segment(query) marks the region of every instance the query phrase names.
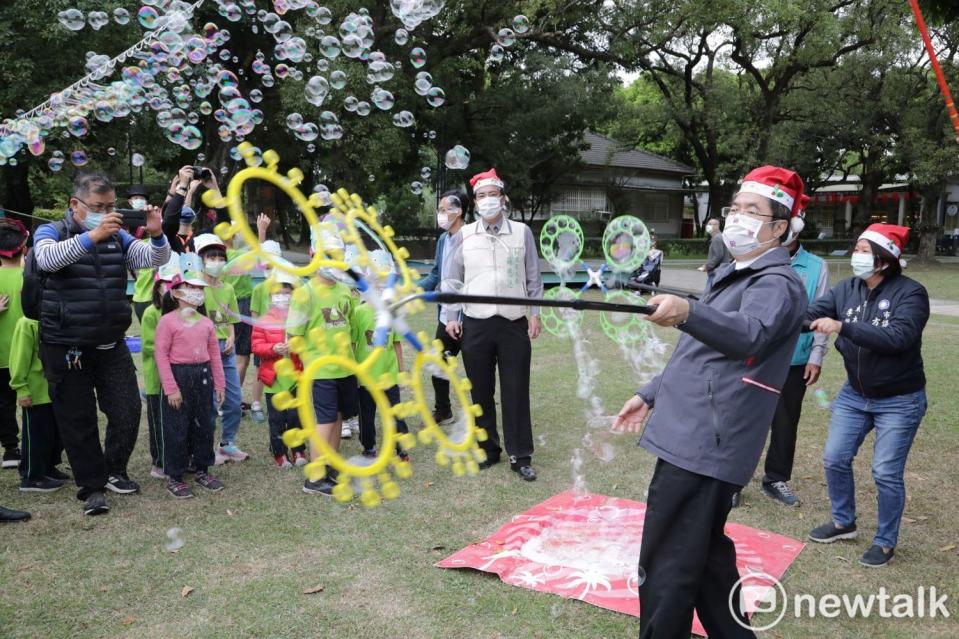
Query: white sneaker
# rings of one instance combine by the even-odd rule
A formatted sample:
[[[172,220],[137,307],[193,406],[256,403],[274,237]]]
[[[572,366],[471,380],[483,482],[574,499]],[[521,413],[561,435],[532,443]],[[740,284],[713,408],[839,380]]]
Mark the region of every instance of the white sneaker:
[[[235,461],[244,461],[250,456],[239,448],[239,447],[231,443],[224,446],[219,447],[219,453],[230,460]]]
[[[164,480],[168,479],[162,468],[158,466],[151,466],[150,476],[156,479]]]
[[[354,430],[358,430],[358,422],[357,418],[351,418],[342,422],[341,435],[341,439],[350,439],[352,436]]]

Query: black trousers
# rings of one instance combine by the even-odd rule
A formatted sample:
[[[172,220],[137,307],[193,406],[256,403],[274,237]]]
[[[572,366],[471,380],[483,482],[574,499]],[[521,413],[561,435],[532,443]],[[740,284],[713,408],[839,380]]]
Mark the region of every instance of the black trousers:
[[[17,394],[10,386],[9,368],[0,368],[0,444],[6,450],[15,450],[18,446],[19,427],[16,420],[17,406]],[[9,335],[3,337],[9,340]]]
[[[162,467],[164,462],[164,440],[162,428],[162,404],[164,401],[162,394],[151,394],[146,396],[148,431],[151,461],[153,466]]]
[[[143,302],[132,302],[132,305],[134,313],[137,318],[138,322],[142,322],[142,318],[144,314],[146,309],[152,304],[152,301],[147,301]]]
[[[376,405],[371,395],[365,387],[359,386],[359,417],[360,439],[361,444],[365,450],[372,450],[376,448],[376,430],[375,425]],[[394,406],[400,402],[400,391],[399,386],[395,385],[384,391],[391,405]],[[403,419],[396,418],[396,428],[399,433],[405,433],[410,432],[406,423]]]
[[[770,442],[765,461],[765,482],[790,481],[793,468],[798,428],[806,386],[804,379],[805,365],[790,366],[786,381],[782,388],[780,397],[772,420]]]
[[[732,638],[755,637],[753,632],[739,625],[730,613],[729,594],[739,578],[734,543],[723,533],[733,496],[741,487],[688,471],[659,459],[650,485],[641,546],[639,564],[647,576],[639,590],[641,639],[689,639],[694,608],[710,637]],[[735,592],[733,602],[739,602],[740,592]],[[746,617],[738,617],[742,622],[748,624]]]
[[[449,380],[439,377],[432,376],[432,384],[434,391],[436,412],[442,415],[451,413],[450,388]],[[456,357],[460,353],[461,347],[460,341],[451,337],[447,332],[444,324],[438,322],[435,337],[442,342],[445,355]]]
[[[286,430],[301,428],[301,423],[296,408],[281,411],[273,405],[273,394],[266,393],[265,398],[267,407],[269,431],[269,442],[271,454],[275,455],[286,455],[287,447],[281,437]],[[306,449],[305,444],[292,449],[293,452],[302,452]]]
[[[525,317],[514,321],[498,316],[485,319],[464,318],[462,345],[462,353],[467,375],[472,383],[472,401],[481,406],[483,415],[477,418],[477,425],[487,431],[488,439],[480,444],[491,461],[498,459],[502,450],[498,433],[495,399],[496,370],[499,369],[504,443],[506,452],[514,466],[528,465],[533,451],[529,388],[530,384],[531,346],[528,334],[528,322]]]
[[[49,403],[22,408],[22,452],[19,470],[21,478],[30,479],[40,479],[48,475],[61,461],[63,448],[57,426],[52,404]]]
[[[191,457],[197,472],[205,472],[214,462],[214,427],[213,409],[210,397],[213,387],[212,371],[209,362],[198,364],[172,364],[171,368],[182,398],[180,409],[174,409],[164,397],[162,404],[162,428],[163,436],[164,472],[172,480],[181,482]]]
[[[141,403],[133,360],[124,340],[119,340],[112,349],[99,350],[92,346],[83,346],[78,365],[67,366],[67,356],[70,346],[40,343],[40,356],[48,382],[55,416],[65,450],[78,488],[77,498],[84,500],[92,493],[102,491],[109,475],[126,475],[128,462],[136,443],[141,418]],[[97,407],[107,418],[104,447],[100,446]]]

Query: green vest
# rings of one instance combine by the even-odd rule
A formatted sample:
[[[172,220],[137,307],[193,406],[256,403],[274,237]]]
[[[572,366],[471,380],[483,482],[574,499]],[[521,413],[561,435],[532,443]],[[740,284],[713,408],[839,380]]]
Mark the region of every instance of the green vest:
[[[800,277],[803,283],[810,303],[815,302],[817,286],[824,263],[822,259],[806,251],[800,246],[796,254],[792,259],[791,265]],[[801,333],[792,358],[791,366],[804,365],[808,362],[811,352],[815,334],[811,332]]]

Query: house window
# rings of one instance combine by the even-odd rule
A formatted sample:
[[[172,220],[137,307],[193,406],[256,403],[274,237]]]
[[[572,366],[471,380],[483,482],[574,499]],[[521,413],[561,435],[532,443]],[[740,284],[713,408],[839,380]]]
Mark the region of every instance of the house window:
[[[607,210],[607,199],[604,191],[599,189],[577,188],[570,188],[562,190],[550,205],[553,213],[587,213],[593,211],[602,211]]]

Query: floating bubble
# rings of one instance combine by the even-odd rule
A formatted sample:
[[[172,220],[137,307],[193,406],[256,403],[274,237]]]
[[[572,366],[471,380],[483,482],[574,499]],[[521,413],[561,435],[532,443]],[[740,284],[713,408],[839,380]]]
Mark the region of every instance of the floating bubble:
[[[457,170],[462,170],[468,167],[470,159],[470,153],[468,149],[461,145],[456,145],[445,154],[445,166],[450,169]]]
[[[530,27],[530,23],[528,18],[524,15],[521,14],[514,17],[512,21],[513,29],[517,34],[523,34],[529,31]]]
[[[92,11],[88,14],[87,19],[88,23],[93,30],[97,31],[105,25],[109,24],[110,20],[107,13],[100,11]]]
[[[174,527],[167,530],[166,535],[170,542],[165,544],[165,549],[169,552],[176,552],[184,546],[185,542],[182,537],[182,529]]]
[[[329,77],[329,83],[332,88],[338,90],[342,89],[346,86],[347,78],[346,74],[342,71],[338,70],[331,73]]]
[[[427,103],[434,107],[438,107],[445,103],[445,92],[440,87],[432,87],[427,94]]]
[[[491,46],[488,56],[488,61],[495,63],[498,63],[502,61],[504,56],[505,51],[503,47],[498,44],[495,44]]]
[[[411,192],[416,195],[420,195],[423,190],[423,186],[421,182],[417,181],[413,181],[410,185]]]
[[[71,152],[70,160],[73,165],[78,167],[83,166],[87,164],[88,160],[87,154],[82,150],[78,150]]]
[[[64,162],[63,154],[57,150],[48,160],[47,163],[50,170],[54,172],[58,172],[62,169]]]
[[[512,46],[516,41],[515,34],[513,30],[509,28],[503,28],[498,33],[496,39],[497,44],[506,47]]]
[[[308,81],[305,88],[305,96],[308,103],[321,107],[330,89],[330,85],[326,78],[319,76],[313,76]]]
[[[402,46],[407,43],[409,38],[409,34],[406,30],[401,28],[395,32],[394,39],[397,45]]]
[[[427,58],[426,51],[420,47],[416,47],[410,51],[410,62],[414,68],[422,68],[426,63]]]
[[[154,29],[157,25],[159,17],[157,10],[150,6],[142,6],[138,12],[138,20],[141,25],[142,26],[147,29]]]
[[[140,167],[144,166],[145,162],[145,158],[142,154],[138,153],[133,153],[131,157],[131,164],[135,167]]]
[[[318,23],[322,25],[327,25],[331,23],[332,19],[332,13],[330,9],[326,7],[320,7],[316,13],[315,18]]]
[[[128,10],[121,7],[119,7],[113,10],[113,18],[116,23],[120,25],[125,25],[129,23],[130,19],[130,15]]]
[[[406,128],[412,126],[415,122],[413,114],[409,111],[404,110],[394,115],[393,120],[394,125],[401,128]]]
[[[320,51],[327,59],[333,59],[339,56],[341,52],[340,41],[334,36],[324,36],[320,42]]]
[[[85,26],[86,21],[82,12],[74,8],[72,8],[58,13],[58,18],[61,24],[66,28],[73,31],[79,31]]]
[[[83,137],[88,133],[89,129],[88,121],[83,116],[76,116],[69,119],[67,129],[70,134],[76,137]]]
[[[425,166],[421,168],[420,175],[423,180],[429,180],[432,174],[432,170],[429,166]]]
[[[388,110],[392,108],[395,102],[395,99],[392,93],[382,88],[376,88],[371,94],[371,100],[376,107],[382,110]]]
[[[362,101],[357,103],[356,109],[356,113],[361,116],[368,116],[371,110],[371,105],[367,101]]]
[[[355,112],[359,101],[355,96],[350,95],[344,99],[344,107],[347,111],[351,112]]]

